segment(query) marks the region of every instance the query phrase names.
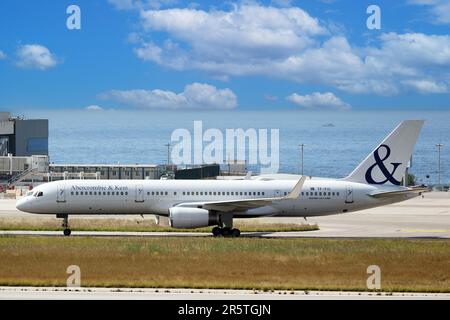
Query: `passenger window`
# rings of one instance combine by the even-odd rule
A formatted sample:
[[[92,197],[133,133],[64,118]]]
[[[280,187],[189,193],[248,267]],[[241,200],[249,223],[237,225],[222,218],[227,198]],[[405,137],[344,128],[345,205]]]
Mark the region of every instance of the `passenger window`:
[[[159,191],[156,191],[156,195],[159,195]]]
[[[263,191],[262,193],[263,197],[265,194]]]
[[[240,192],[241,197],[243,194],[243,192]]]
[[[234,192],[231,192],[231,195],[234,195]]]
[[[339,196],[339,192],[337,192],[337,196]]]
[[[110,194],[110,192],[107,192],[108,197]]]
[[[165,193],[166,197],[168,194],[167,190]]]
[[[71,192],[71,195],[74,195],[74,192]]]
[[[262,194],[259,192],[257,192],[257,195],[260,196]]]
[[[230,192],[227,192],[227,196],[231,195],[230,194]]]
[[[177,192],[174,192],[174,195],[177,195]]]
[[[80,195],[84,195],[84,193],[82,192],[80,192]]]
[[[125,195],[123,194],[125,193],[121,192],[121,196]]]

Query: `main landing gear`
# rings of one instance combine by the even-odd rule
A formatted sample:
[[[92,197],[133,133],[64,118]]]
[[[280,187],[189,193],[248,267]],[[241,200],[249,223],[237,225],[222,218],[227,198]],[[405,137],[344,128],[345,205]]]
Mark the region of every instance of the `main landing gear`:
[[[233,228],[233,215],[229,213],[221,213],[219,217],[219,226],[213,228],[212,232],[214,237],[220,237],[218,236],[227,237],[239,237],[240,235],[240,230],[235,228]]]
[[[70,229],[68,216],[67,214],[65,215],[57,215],[57,218],[63,218],[63,221],[62,226],[64,229],[63,233],[65,237],[66,236],[70,236],[71,234],[71,229]]]
[[[229,237],[239,237],[240,235],[240,230],[235,228],[230,228],[226,227],[222,228],[218,227],[214,227],[212,231],[214,237],[220,237],[218,236]]]

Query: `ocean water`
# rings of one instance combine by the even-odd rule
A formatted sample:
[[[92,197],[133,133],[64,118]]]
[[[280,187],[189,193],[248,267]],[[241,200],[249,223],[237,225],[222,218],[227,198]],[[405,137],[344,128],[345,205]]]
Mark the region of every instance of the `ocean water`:
[[[279,129],[279,172],[288,173],[300,173],[300,144],[304,144],[304,171],[307,175],[338,178],[343,177],[352,171],[400,121],[408,119],[426,119],[425,125],[415,149],[411,172],[417,176],[419,182],[430,184],[436,183],[438,179],[438,151],[436,144],[440,143],[444,145],[441,151],[441,176],[443,182],[450,183],[450,112],[442,111],[421,111],[401,112],[379,111],[323,112],[313,112],[282,110],[278,111],[162,111],[130,110],[80,111],[68,110],[27,110],[19,112],[30,118],[48,118],[50,129],[49,145],[50,161],[56,163],[82,163],[161,164],[167,162],[167,144],[171,139],[172,131],[182,128],[194,133],[194,121],[198,120],[202,121],[204,131],[211,128],[217,128],[225,135],[225,129]],[[259,173],[258,165],[248,165],[249,169]],[[330,123],[335,126],[325,126]]]

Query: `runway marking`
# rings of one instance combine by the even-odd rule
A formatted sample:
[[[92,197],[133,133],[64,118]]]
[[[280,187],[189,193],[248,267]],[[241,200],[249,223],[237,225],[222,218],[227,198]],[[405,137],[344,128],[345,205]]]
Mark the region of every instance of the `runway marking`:
[[[41,300],[64,299],[98,299],[102,300],[121,299],[167,299],[184,300],[188,299],[193,300],[199,299],[204,300],[225,300],[229,299],[252,300],[315,300],[319,299],[348,300],[370,299],[371,300],[400,299],[404,300],[429,299],[450,300],[450,293],[394,292],[349,291],[330,291],[276,290],[271,292],[267,292],[258,290],[220,289],[168,288],[118,288],[84,287],[74,289],[62,287],[10,287],[0,286],[0,300],[7,299],[28,299]]]
[[[419,233],[424,234],[421,238],[430,238],[449,239],[450,230],[436,229],[431,230],[419,229],[399,229],[391,234],[361,234],[349,235],[349,232],[341,232],[329,233],[317,231],[312,232],[246,232],[241,234],[242,238],[286,239],[301,238],[308,238],[312,239],[316,238],[345,239],[379,239],[383,238],[388,239],[407,239],[416,237],[410,233]],[[214,237],[209,233],[194,232],[190,233],[184,232],[123,232],[89,231],[73,231],[71,237],[128,237],[169,238],[182,237],[209,238]],[[64,237],[62,231],[34,231],[12,230],[4,231],[0,230],[0,236],[16,236],[57,237]],[[407,235],[401,236],[402,233]]]
[[[403,229],[400,231],[404,232],[413,233],[445,233],[450,232],[450,230],[440,229]]]

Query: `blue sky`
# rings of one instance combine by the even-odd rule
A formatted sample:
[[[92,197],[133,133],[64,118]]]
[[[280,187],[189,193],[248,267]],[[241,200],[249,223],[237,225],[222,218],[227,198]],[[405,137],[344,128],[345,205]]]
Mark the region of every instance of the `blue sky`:
[[[216,2],[212,1],[143,0],[21,1],[4,0],[0,2],[0,108],[6,110],[42,108],[105,109],[250,109],[349,110],[376,109],[384,110],[437,109],[450,110],[450,3],[446,0],[354,1],[347,0],[261,1]],[[373,3],[381,8],[381,30],[368,30],[366,8]],[[67,30],[67,6],[77,4],[81,10],[81,30]]]

